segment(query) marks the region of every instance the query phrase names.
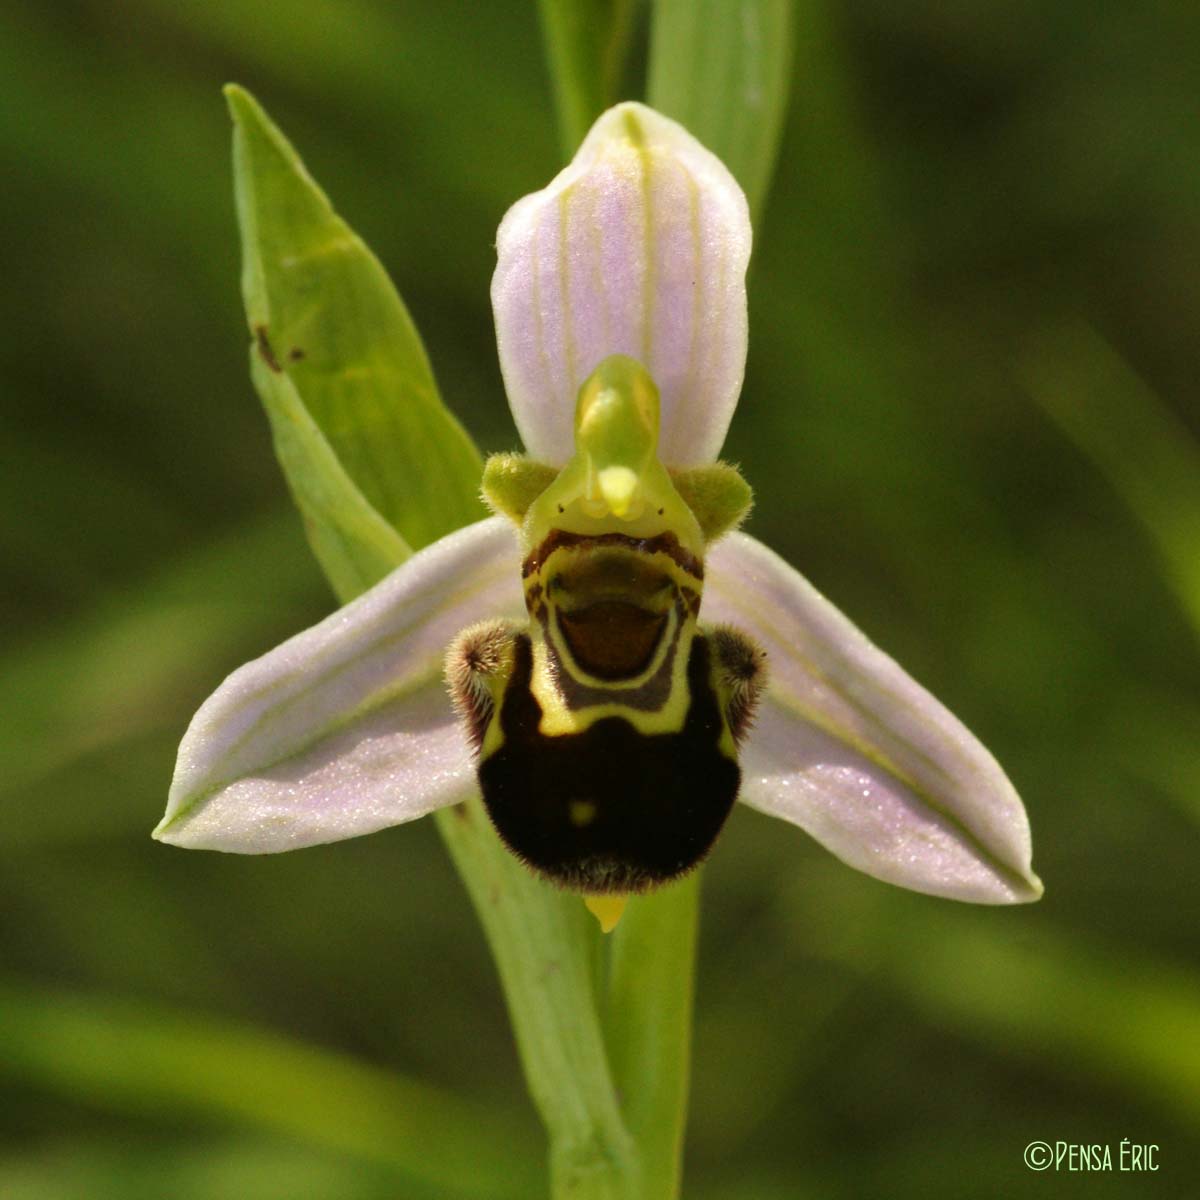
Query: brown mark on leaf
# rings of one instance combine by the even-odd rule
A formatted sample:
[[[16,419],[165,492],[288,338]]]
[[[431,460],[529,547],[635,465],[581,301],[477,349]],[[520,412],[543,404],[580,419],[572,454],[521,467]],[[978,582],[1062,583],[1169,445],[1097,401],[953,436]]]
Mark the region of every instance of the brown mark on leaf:
[[[266,325],[259,324],[254,327],[254,331],[258,352],[270,370],[276,373],[282,373],[282,369],[269,340]]]
[[[291,348],[288,354],[289,361],[294,362],[302,360],[306,357],[306,353],[304,349],[298,346]]]

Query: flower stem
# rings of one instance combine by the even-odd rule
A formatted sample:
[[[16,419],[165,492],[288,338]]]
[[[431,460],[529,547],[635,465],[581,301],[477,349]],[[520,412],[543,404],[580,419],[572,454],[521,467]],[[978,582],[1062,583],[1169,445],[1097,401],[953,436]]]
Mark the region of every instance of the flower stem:
[[[577,897],[560,893],[535,878],[501,845],[479,799],[438,814],[439,827],[473,901],[497,963],[528,1085],[549,1136],[551,1191],[556,1200],[649,1200],[651,1193],[644,1192],[638,1150],[621,1110],[598,1016],[595,963],[598,928]]]
[[[682,1149],[690,1069],[690,1050],[698,916],[699,876],[698,871],[683,881],[631,902],[612,938],[605,1024],[613,1074],[619,1095],[623,1098],[626,1121],[642,1155],[643,1195],[649,1200],[671,1200],[679,1195]]]

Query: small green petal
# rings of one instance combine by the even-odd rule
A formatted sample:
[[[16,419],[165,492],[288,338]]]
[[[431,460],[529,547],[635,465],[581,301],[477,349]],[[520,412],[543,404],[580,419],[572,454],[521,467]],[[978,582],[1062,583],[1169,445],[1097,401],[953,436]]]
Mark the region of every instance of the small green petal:
[[[490,456],[485,463],[481,488],[486,503],[499,515],[504,515],[520,526],[533,502],[546,490],[558,475],[557,470],[522,455],[507,453]]]
[[[672,472],[672,482],[697,519],[706,542],[710,542],[737,528],[748,515],[753,503],[752,490],[736,467],[721,461],[707,466]]]

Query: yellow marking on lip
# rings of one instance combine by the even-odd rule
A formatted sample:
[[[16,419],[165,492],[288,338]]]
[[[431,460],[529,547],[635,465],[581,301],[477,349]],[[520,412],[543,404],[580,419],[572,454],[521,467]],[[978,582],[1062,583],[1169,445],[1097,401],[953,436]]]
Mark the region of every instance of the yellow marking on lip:
[[[596,806],[593,802],[585,800],[572,800],[568,807],[568,815],[572,824],[580,828],[585,827],[593,822],[597,814]]]
[[[604,895],[586,895],[582,897],[585,905],[598,921],[604,934],[611,933],[618,923],[628,903],[629,895]]]

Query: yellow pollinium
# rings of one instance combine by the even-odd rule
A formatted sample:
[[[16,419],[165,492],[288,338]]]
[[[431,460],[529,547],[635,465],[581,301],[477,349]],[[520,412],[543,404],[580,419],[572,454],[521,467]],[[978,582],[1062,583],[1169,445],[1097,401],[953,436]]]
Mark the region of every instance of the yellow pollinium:
[[[602,894],[604,895],[584,895],[582,898],[585,905],[596,918],[605,934],[611,933],[618,923],[629,899],[628,895]]]
[[[633,470],[623,466],[610,466],[596,472],[594,479],[594,491],[586,497],[585,503],[600,510],[592,514],[601,516],[609,510],[619,519],[632,520],[640,516],[644,508],[644,502],[640,492],[640,478]]]

